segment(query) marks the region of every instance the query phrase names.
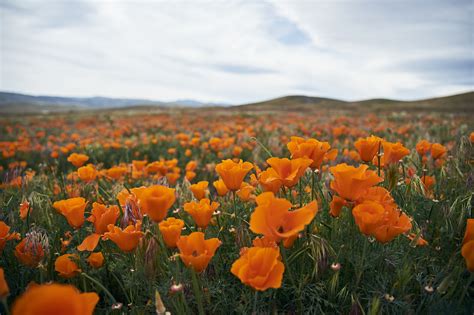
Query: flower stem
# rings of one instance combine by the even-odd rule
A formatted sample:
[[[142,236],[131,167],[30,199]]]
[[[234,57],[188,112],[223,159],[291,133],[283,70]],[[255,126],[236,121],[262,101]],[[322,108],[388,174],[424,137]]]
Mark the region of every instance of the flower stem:
[[[293,275],[292,270],[289,265],[285,249],[282,242],[280,242],[280,251],[285,267],[286,270],[288,270],[288,274],[291,282],[295,289],[297,296],[296,298],[298,311],[297,314],[303,314],[303,308],[301,300],[301,293],[300,288],[297,284]]]
[[[201,292],[196,273],[194,270],[191,270],[192,276],[192,281],[193,289],[196,300],[198,307],[198,311],[199,315],[205,315],[204,308],[203,306]]]
[[[380,140],[379,145],[377,157],[378,165],[378,175],[380,178],[381,172],[381,144],[382,144]]]
[[[113,295],[103,285],[97,280],[87,274],[88,273],[82,272],[81,275],[89,280],[100,287],[104,292],[111,300],[113,304],[116,304],[117,302]]]
[[[360,261],[358,270],[357,274],[356,287],[357,287],[361,279],[363,272],[363,267],[367,250],[368,242],[367,238],[366,240],[365,238],[363,248],[362,257]]]
[[[8,315],[10,315],[9,307],[8,304],[6,296],[5,298],[4,296],[1,300],[3,306],[5,310],[5,314]]]
[[[254,295],[253,307],[252,311],[252,315],[257,314],[257,306],[258,296],[258,292],[259,291],[255,290]]]

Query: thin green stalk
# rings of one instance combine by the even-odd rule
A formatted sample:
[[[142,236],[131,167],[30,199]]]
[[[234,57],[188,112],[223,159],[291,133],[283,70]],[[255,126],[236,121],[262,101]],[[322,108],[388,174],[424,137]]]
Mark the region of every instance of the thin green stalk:
[[[257,138],[253,137],[250,138],[255,141],[256,141],[259,146],[263,148],[265,152],[269,155],[270,158],[274,156],[272,154],[269,150],[269,149],[264,146]]]
[[[117,302],[113,295],[103,285],[97,280],[87,274],[83,272],[82,271],[81,275],[89,280],[100,287],[108,297],[112,300],[113,304],[116,304]]]
[[[236,215],[237,213],[237,207],[236,196],[236,192],[234,191],[232,191],[233,199],[233,214]]]
[[[253,305],[252,314],[257,314],[257,306],[258,296],[258,292],[256,289],[254,293],[254,298]]]
[[[381,140],[379,143],[378,154],[377,152],[378,168],[378,175],[380,178],[381,172]]]
[[[292,270],[289,265],[288,259],[286,253],[286,251],[281,241],[280,243],[280,252],[284,262],[285,268],[288,272],[289,277],[291,282],[294,287],[297,294],[297,299],[296,297],[298,312],[296,313],[301,314],[303,314],[303,307],[301,299],[301,291],[299,286],[298,286],[293,274]]]
[[[298,184],[299,192],[299,207],[302,207],[303,206],[303,202],[302,198],[303,200],[302,187],[302,181],[300,180]]]
[[[3,306],[5,310],[6,315],[10,315],[9,307],[8,305],[7,298],[6,297],[2,298],[2,302],[1,300]]]
[[[466,295],[467,291],[471,284],[474,280],[474,272],[473,274],[471,271],[470,276],[464,289],[463,290],[463,291],[458,302],[458,305],[462,305],[461,304],[463,300]]]
[[[357,275],[356,287],[357,287],[361,279],[363,272],[363,267],[367,250],[368,245],[368,240],[364,240],[363,250],[362,254],[362,258],[360,260],[358,268]]]
[[[198,278],[195,271],[193,270],[191,270],[192,277],[192,281],[193,289],[196,300],[198,307],[198,311],[199,315],[205,315],[202,299],[201,291],[201,287],[200,289]]]

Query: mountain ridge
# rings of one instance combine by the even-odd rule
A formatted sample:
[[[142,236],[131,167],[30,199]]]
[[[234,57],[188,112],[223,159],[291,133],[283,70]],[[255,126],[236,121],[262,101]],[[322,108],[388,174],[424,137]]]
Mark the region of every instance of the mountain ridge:
[[[238,105],[233,107],[243,111],[285,110],[300,110],[329,109],[352,110],[358,109],[373,110],[425,110],[448,111],[474,112],[474,90],[469,92],[439,97],[407,101],[381,98],[369,99],[357,101],[346,101],[337,99],[299,95],[291,95],[254,103]]]
[[[447,96],[408,101],[380,98],[369,99],[357,101],[348,101],[332,98],[301,95],[289,95],[254,103],[236,105],[208,103],[185,99],[167,102],[146,99],[114,98],[97,96],[91,97],[67,97],[42,95],[38,96],[11,92],[0,92],[0,113],[24,113],[47,112],[63,112],[87,110],[130,109],[144,110],[148,109],[173,108],[219,108],[225,110],[250,111],[304,111],[326,109],[351,110],[422,110],[449,111],[474,112],[474,91]]]

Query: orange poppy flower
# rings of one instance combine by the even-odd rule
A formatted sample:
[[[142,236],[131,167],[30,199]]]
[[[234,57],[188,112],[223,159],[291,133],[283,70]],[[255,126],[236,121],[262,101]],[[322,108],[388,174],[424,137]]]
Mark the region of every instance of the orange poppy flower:
[[[306,170],[311,164],[313,160],[306,158],[299,158],[290,160],[286,158],[271,158],[266,161],[276,172],[283,185],[287,187],[291,187],[297,184],[299,180]]]
[[[126,167],[122,167],[116,166],[118,167],[113,167],[107,170],[106,173],[107,176],[113,179],[120,179],[123,175],[127,173],[127,169]]]
[[[57,271],[61,277],[66,278],[71,278],[75,276],[81,271],[78,266],[74,260],[78,260],[79,256],[78,255],[70,254],[65,254],[63,255],[58,257],[55,262],[55,271]]]
[[[462,244],[461,253],[466,262],[467,268],[470,272],[474,272],[474,219],[468,219],[467,221],[465,233]]]
[[[247,201],[251,200],[255,198],[255,195],[252,194],[256,188],[251,185],[245,182],[243,182],[240,189],[236,192],[237,196],[243,201]]]
[[[321,142],[313,138],[307,139],[302,138],[293,136],[290,141],[287,145],[288,150],[291,152],[292,159],[305,158],[311,159],[312,163],[308,166],[313,169],[319,169],[326,155],[332,146],[327,142]]]
[[[376,172],[369,170],[367,165],[361,165],[356,168],[343,163],[329,168],[334,177],[330,184],[331,189],[337,192],[339,196],[349,201],[355,201],[361,197],[365,193],[367,189],[383,181],[383,179],[377,176]]]
[[[190,189],[196,199],[200,200],[206,197],[207,190],[208,186],[208,181],[201,181],[196,184],[192,184],[190,187]]]
[[[366,201],[354,207],[352,212],[356,223],[363,234],[368,235],[373,234],[373,231],[380,226],[385,215],[385,208],[380,204],[374,201]]]
[[[397,209],[397,206],[387,190],[381,187],[373,187],[366,196],[369,197],[352,209],[352,212],[356,223],[363,234],[375,237],[379,242],[384,243],[388,242],[397,236],[410,230],[412,226],[410,218],[405,214]]]
[[[19,211],[21,220],[25,220],[27,218],[28,214],[30,211],[30,203],[26,200],[20,204],[20,206]]]
[[[231,191],[235,191],[239,190],[244,179],[247,174],[253,167],[252,163],[248,162],[244,162],[241,160],[237,163],[229,159],[227,159],[216,165],[215,169],[224,182],[226,187]]]
[[[87,261],[91,267],[98,269],[103,265],[104,261],[104,257],[102,253],[103,252],[94,252],[96,253],[91,253],[89,257],[88,256]]]
[[[143,213],[148,215],[154,222],[159,222],[165,218],[169,210],[175,201],[176,197],[174,191],[174,189],[159,185],[153,185],[145,189],[139,198],[141,203],[140,205]]]
[[[216,238],[213,238],[205,240],[204,233],[200,232],[194,232],[187,236],[181,236],[177,242],[177,246],[180,252],[180,257],[184,264],[188,267],[193,268],[197,272],[201,272],[206,269],[207,266],[214,255],[217,249],[221,244],[220,240]]]
[[[474,219],[467,219],[466,230],[465,234],[464,232],[464,237],[462,241],[461,254],[464,259],[466,263],[467,268],[470,272],[474,272]]]
[[[139,171],[142,171],[144,169],[148,162],[147,160],[132,160],[132,164],[135,169]]]
[[[45,248],[44,248],[40,238],[32,235],[30,236],[27,235],[15,248],[15,255],[20,262],[25,265],[33,268],[37,266],[41,261],[44,257],[45,253]]]
[[[140,205],[143,213],[148,215],[153,221],[158,222],[162,221],[167,215],[168,211],[174,203],[176,198],[175,195],[175,189],[174,189],[159,185],[153,185],[145,189],[141,197],[139,197],[141,203]]]
[[[429,243],[419,235],[417,240],[416,242],[416,246],[427,246]],[[417,235],[415,233],[411,233],[407,236],[409,240],[414,241],[416,239]]]
[[[285,268],[284,264],[281,262],[279,248],[275,247],[253,247],[242,250],[240,258],[233,263],[230,272],[241,280],[241,282],[259,291],[264,291],[270,288],[280,288]]]
[[[269,167],[264,171],[260,172],[258,180],[264,191],[270,191],[274,193],[275,194],[279,191],[283,183],[278,174],[273,168]]]
[[[57,201],[53,203],[53,207],[66,218],[69,224],[74,228],[80,228],[83,224],[85,219],[84,216],[84,212],[87,204],[84,198],[80,197],[76,197],[74,198],[70,198],[65,200]]]
[[[77,172],[78,176],[81,180],[85,182],[89,182],[95,180],[98,174],[98,172],[93,166],[89,165],[85,166],[83,166],[79,168],[78,168]]]
[[[385,208],[397,208],[397,203],[396,205],[395,201],[388,190],[383,187],[377,186],[373,186],[375,187],[372,187],[367,190],[365,195],[360,198],[359,203],[366,201],[372,201],[376,202],[380,204]]]
[[[467,268],[470,272],[474,272],[474,241],[471,241],[462,246],[461,253],[465,261]]]
[[[120,191],[117,195],[117,199],[119,200],[120,205],[124,208],[126,204],[128,199],[132,196],[133,196],[139,200],[141,200],[144,193],[146,189],[146,187],[142,186],[143,187],[138,187],[130,189],[131,190],[124,189]]]
[[[215,202],[211,203],[208,198],[204,198],[199,201],[199,203],[195,201],[189,202],[184,204],[184,210],[191,215],[197,226],[201,228],[206,228],[210,221],[215,210],[219,207],[219,203]]]
[[[290,212],[292,205],[288,200],[280,198],[276,198],[272,192],[265,192],[256,197],[257,206],[250,218],[250,229],[255,233],[263,235],[270,240],[279,241],[293,236],[303,230],[307,224],[311,222],[315,216],[318,210],[317,202],[313,201],[302,208]]]
[[[185,177],[188,181],[192,181],[195,178],[197,174],[193,171],[187,171],[186,170]]]
[[[421,177],[421,180],[425,189],[426,190],[428,191],[432,189],[433,186],[436,182],[436,180],[434,176],[428,176],[426,175]]]
[[[166,177],[170,185],[175,185],[177,181],[180,177],[181,176],[179,172],[171,172],[166,174]]]
[[[197,162],[195,161],[189,161],[186,165],[185,169],[187,170],[185,171],[195,171],[197,167]]]
[[[354,144],[359,154],[361,160],[367,163],[368,162],[372,161],[372,160],[378,152],[382,144],[383,139],[380,138],[372,135],[370,137],[364,138],[359,138]]]
[[[181,235],[182,230],[184,226],[184,221],[173,217],[169,217],[169,218],[163,221],[158,224],[160,232],[167,247],[171,248],[175,248],[177,242]]]
[[[6,298],[9,294],[9,288],[8,284],[5,279],[4,273],[4,269],[2,268],[0,268],[0,299],[2,299]]]
[[[12,308],[12,315],[54,314],[61,315],[92,315],[96,305],[99,300],[99,296],[95,292],[85,293],[80,293],[73,285],[54,284],[48,284],[29,286],[25,292],[19,297],[15,301]]]
[[[462,245],[464,245],[468,243],[469,242],[474,241],[474,219],[467,219],[465,234],[463,238]]]
[[[447,152],[447,148],[444,146],[438,143],[433,143],[431,147],[431,154],[432,158],[436,160],[441,158],[445,156]]]
[[[347,205],[347,201],[344,199],[336,195],[334,195],[332,200],[330,204],[330,215],[334,217],[338,217],[340,214],[343,206]]]
[[[77,249],[80,251],[94,251],[94,250],[97,246],[100,240],[101,235],[96,233],[93,233],[86,237],[78,247],[77,245]]]
[[[412,227],[411,219],[404,213],[396,209],[392,209],[392,211],[388,211],[388,213],[384,219],[385,221],[383,225],[377,229],[376,229],[374,237],[381,243],[386,243],[391,241],[397,236],[401,234],[407,233]]]
[[[73,164],[76,168],[78,168],[84,165],[85,162],[89,160],[89,157],[86,155],[82,154],[72,153],[66,160]]]
[[[17,233],[9,233],[10,229],[10,228],[4,221],[0,221],[0,253],[2,252],[5,246],[7,241],[14,239],[19,239],[20,237],[21,236]]]
[[[94,202],[92,206],[91,215],[87,219],[87,221],[92,222],[94,225],[95,232],[99,234],[105,234],[108,230],[107,226],[110,224],[114,224],[120,215],[120,211],[117,205],[108,206],[95,202]]]
[[[141,230],[141,221],[137,221],[136,225],[129,225],[123,230],[120,228],[111,224],[108,225],[109,232],[105,233],[103,239],[109,239],[117,245],[122,251],[126,252],[130,252],[134,250],[138,245],[140,240],[144,234]]]
[[[222,179],[220,179],[218,180],[213,182],[213,186],[214,186],[219,196],[223,196],[227,194],[228,192],[229,191],[224,182]]]
[[[432,145],[429,141],[425,140],[420,140],[416,145],[416,150],[419,155],[422,156],[426,155],[431,149],[431,145]]]
[[[383,155],[383,160],[384,166],[386,166],[390,164],[394,164],[398,163],[401,159],[410,153],[411,152],[400,143],[399,142],[395,143],[384,141],[382,145],[383,145],[384,154]]]

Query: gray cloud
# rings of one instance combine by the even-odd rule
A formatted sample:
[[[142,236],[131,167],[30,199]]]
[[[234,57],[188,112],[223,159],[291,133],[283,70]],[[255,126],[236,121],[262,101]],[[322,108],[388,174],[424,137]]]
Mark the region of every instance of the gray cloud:
[[[417,73],[423,78],[434,83],[443,83],[447,85],[459,85],[474,86],[474,58],[435,58],[433,59],[422,59],[407,61],[390,67],[389,69],[395,71],[408,71]]]
[[[26,1],[0,0],[0,89],[27,93],[81,96],[97,95],[164,99],[197,99],[230,103],[250,102],[288,94],[307,94],[346,99],[381,97],[408,99],[435,96],[473,89],[473,2],[464,0],[454,2],[437,0],[365,1],[245,1],[165,1],[131,0],[118,2],[87,0]]]
[[[274,70],[251,66],[242,65],[222,64],[221,65],[217,65],[214,67],[218,70],[231,73],[240,74],[267,74],[276,72]]]

